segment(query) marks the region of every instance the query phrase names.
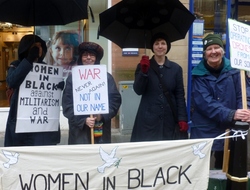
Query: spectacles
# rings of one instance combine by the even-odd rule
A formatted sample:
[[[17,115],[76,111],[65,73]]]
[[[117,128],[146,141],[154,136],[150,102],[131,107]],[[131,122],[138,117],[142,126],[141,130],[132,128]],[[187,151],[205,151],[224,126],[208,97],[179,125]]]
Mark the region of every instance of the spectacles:
[[[82,57],[86,57],[90,56],[92,58],[96,56],[94,53],[86,52],[85,51],[82,55]]]

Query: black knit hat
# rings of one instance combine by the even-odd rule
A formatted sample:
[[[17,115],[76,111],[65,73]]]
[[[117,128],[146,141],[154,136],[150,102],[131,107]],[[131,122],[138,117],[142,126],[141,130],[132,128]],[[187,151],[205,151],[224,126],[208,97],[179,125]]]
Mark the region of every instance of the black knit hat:
[[[158,33],[154,34],[151,40],[151,49],[154,54],[153,48],[153,44],[154,44],[156,40],[161,39],[165,40],[167,44],[167,49],[168,47],[166,54],[170,51],[171,47],[171,44],[169,39],[167,35],[163,33]]]
[[[84,42],[80,44],[78,48],[79,57],[77,62],[79,63],[77,64],[82,64],[81,61],[82,54],[85,52],[91,52],[95,54],[96,56],[96,60],[95,64],[100,64],[100,60],[102,59],[104,51],[103,48],[99,45],[93,42]]]
[[[218,34],[208,34],[203,40],[203,50],[205,51],[208,46],[216,44],[223,48],[223,42],[220,35]]]

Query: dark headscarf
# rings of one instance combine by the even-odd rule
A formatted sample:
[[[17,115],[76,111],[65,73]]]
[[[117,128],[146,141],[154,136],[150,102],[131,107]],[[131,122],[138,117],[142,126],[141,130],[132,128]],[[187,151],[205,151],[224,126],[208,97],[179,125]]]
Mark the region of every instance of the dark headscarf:
[[[153,44],[154,44],[156,40],[161,39],[165,40],[167,44],[167,49],[168,47],[166,54],[170,51],[171,47],[171,44],[169,39],[167,35],[163,33],[157,33],[154,35],[153,36],[151,40],[151,49],[154,54],[153,48]]]
[[[88,52],[93,53],[97,56],[96,57],[95,65],[100,64],[100,60],[102,59],[104,51],[102,47],[99,45],[93,42],[84,42],[79,45],[78,50],[79,55],[77,63],[78,65],[82,65],[82,55],[84,52]]]
[[[18,49],[18,56],[19,60],[21,60],[27,57],[28,55],[29,50],[34,43],[39,42],[41,43],[41,46],[43,50],[43,53],[41,58],[39,58],[39,60],[43,60],[44,57],[47,51],[47,47],[45,41],[40,38],[40,37],[36,35],[30,34],[31,35],[27,35],[23,36],[21,40],[20,41]]]

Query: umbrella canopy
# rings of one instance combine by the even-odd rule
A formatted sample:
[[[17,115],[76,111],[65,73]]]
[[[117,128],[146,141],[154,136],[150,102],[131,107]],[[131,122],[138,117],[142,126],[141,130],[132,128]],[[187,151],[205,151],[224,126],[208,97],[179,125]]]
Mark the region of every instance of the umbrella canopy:
[[[171,42],[185,38],[186,34],[194,20],[195,16],[178,0],[123,0],[105,11],[99,14],[100,22],[99,30],[98,35],[105,37],[115,43],[122,48],[150,48],[150,41],[152,36],[158,32],[162,32],[166,34],[169,38]]]
[[[88,4],[88,0],[0,0],[0,21],[9,22],[16,24],[19,24],[25,26],[34,26],[57,25],[64,25],[76,21],[83,19],[88,19],[88,13],[87,8]]]

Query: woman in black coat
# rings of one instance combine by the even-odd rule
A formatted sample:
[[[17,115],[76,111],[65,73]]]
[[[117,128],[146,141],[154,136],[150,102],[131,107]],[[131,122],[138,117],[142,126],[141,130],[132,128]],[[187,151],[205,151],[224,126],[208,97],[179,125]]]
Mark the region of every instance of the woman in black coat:
[[[9,87],[14,89],[14,93],[11,98],[10,104],[10,108],[5,132],[4,146],[24,146],[47,145],[55,145],[60,142],[60,126],[58,130],[59,131],[51,132],[23,133],[15,133],[17,118],[18,100],[19,88],[22,83],[30,71],[33,67],[33,62],[43,63],[42,61],[47,51],[46,43],[38,36],[34,35],[25,35],[21,40],[19,44],[18,51],[18,59],[10,64],[10,68],[8,70],[8,74],[6,78],[7,83]]]
[[[174,139],[175,127],[177,122],[179,123],[180,131],[186,132],[188,129],[187,118],[187,114],[183,81],[183,75],[182,68],[176,63],[171,61],[165,56],[171,48],[171,44],[166,35],[162,33],[158,33],[152,37],[151,43],[152,51],[154,52],[154,56],[149,60],[148,56],[143,56],[135,71],[135,79],[133,87],[135,92],[139,95],[141,95],[141,100],[135,120],[131,138],[131,142],[146,141],[169,140]],[[163,87],[156,73],[158,72],[169,93],[174,109],[175,114],[177,115],[178,121],[175,121],[171,108],[163,91]],[[154,67],[157,71],[153,71]]]
[[[69,135],[68,144],[91,144],[91,128],[98,125],[101,128],[102,132],[99,132],[94,139],[95,143],[111,143],[111,120],[117,113],[121,104],[121,96],[118,90],[115,82],[111,74],[107,73],[108,90],[109,108],[109,113],[105,114],[100,114],[93,116],[95,117],[90,117],[90,115],[74,115],[73,99],[72,82],[72,75],[69,75],[66,81],[66,85],[63,94],[62,101],[63,113],[66,118],[68,118],[69,130]],[[79,45],[78,53],[79,51],[79,57],[77,63],[79,65],[99,65],[101,60],[103,56],[103,48],[97,44],[92,42],[84,42]]]

